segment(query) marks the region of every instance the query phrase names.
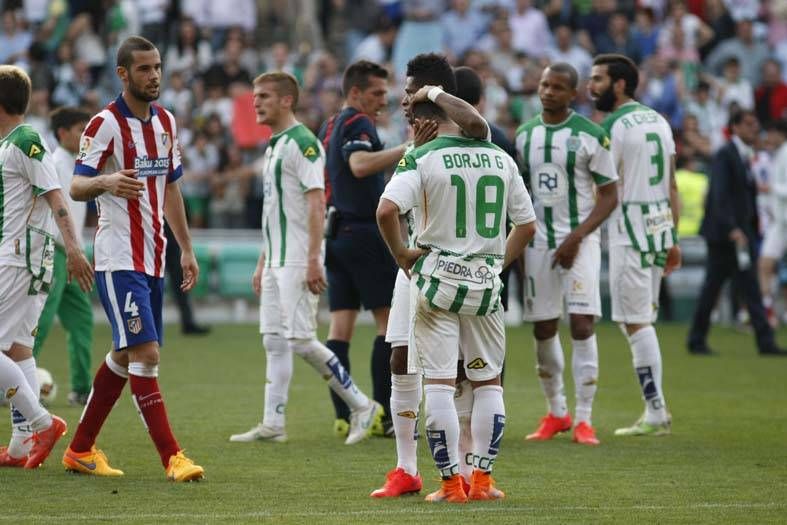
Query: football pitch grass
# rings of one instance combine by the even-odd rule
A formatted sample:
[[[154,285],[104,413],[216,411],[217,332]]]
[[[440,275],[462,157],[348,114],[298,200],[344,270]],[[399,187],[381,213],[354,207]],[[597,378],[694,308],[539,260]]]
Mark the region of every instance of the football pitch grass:
[[[600,379],[593,420],[602,444],[597,449],[573,444],[567,434],[545,443],[524,443],[523,436],[535,428],[546,407],[534,372],[534,350],[529,326],[509,328],[505,388],[507,426],[494,476],[507,495],[505,501],[456,505],[425,503],[422,496],[438,487],[437,475],[423,439],[419,442],[419,462],[425,485],[421,495],[392,500],[372,500],[367,494],[381,484],[396,458],[393,439],[374,438],[351,447],[332,435],[333,413],[325,383],[297,356],[287,412],[289,443],[228,443],[228,435],[250,429],[261,417],[265,358],[254,326],[218,326],[205,338],[183,338],[172,324],[167,328],[160,381],[174,431],[188,455],[206,468],[206,481],[178,485],[167,481],[152,444],[125,391],[99,437],[98,445],[107,453],[112,465],[125,471],[124,478],[105,479],[66,474],[59,460],[76,427],[80,409],[67,407],[67,359],[63,332],[56,326],[38,362],[53,373],[60,391],[51,410],[67,419],[71,429],[40,470],[0,469],[1,523],[66,523],[70,522],[155,523],[257,522],[292,523],[492,523],[569,522],[674,523],[758,523],[787,521],[787,359],[757,357],[752,336],[717,327],[709,342],[721,355],[713,357],[692,357],[684,349],[685,325],[659,325],[665,365],[665,392],[673,420],[673,435],[659,438],[615,438],[613,430],[636,421],[642,407],[628,347],[616,326],[606,323],[599,327]],[[371,327],[359,327],[351,348],[353,375],[363,390],[370,393],[369,356],[373,334]],[[94,370],[110,341],[108,328],[100,326],[95,333]],[[569,368],[565,374],[569,406],[573,409],[573,387]],[[11,425],[0,423],[0,442],[7,443]],[[562,340],[570,364],[570,339],[564,330]],[[787,333],[781,332],[780,341],[787,345]]]

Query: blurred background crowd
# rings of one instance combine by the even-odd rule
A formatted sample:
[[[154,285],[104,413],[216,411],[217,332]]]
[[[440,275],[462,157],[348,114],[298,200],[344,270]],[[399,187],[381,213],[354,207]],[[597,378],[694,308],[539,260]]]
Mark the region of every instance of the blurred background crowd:
[[[160,102],[176,115],[186,171],[182,186],[191,226],[201,228],[258,228],[263,190],[253,167],[271,132],[256,125],[252,108],[251,81],[261,71],[279,69],[295,74],[304,88],[297,116],[313,130],[342,106],[341,77],[345,65],[361,57],[385,64],[392,73],[389,108],[378,120],[380,135],[389,146],[407,140],[406,124],[398,107],[406,62],[417,52],[445,52],[454,64],[476,68],[485,81],[484,116],[513,135],[516,126],[541,111],[536,89],[543,66],[558,60],[572,63],[585,79],[595,53],[616,52],[631,56],[643,69],[638,98],[668,117],[677,137],[679,174],[699,197],[698,218],[690,208],[684,212],[683,235],[696,233],[701,217],[702,180],[711,154],[724,143],[727,117],[734,108],[755,109],[762,125],[787,115],[787,1],[777,0],[220,0],[0,0],[0,62],[17,64],[30,72],[34,91],[28,120],[54,144],[46,116],[58,105],[80,105],[96,113],[121,91],[114,63],[116,45],[130,34],[141,34],[157,44],[162,53],[165,78]],[[763,196],[767,193],[768,144],[762,143],[757,156]],[[597,120],[582,84],[574,109]],[[763,206],[764,221],[770,212]]]

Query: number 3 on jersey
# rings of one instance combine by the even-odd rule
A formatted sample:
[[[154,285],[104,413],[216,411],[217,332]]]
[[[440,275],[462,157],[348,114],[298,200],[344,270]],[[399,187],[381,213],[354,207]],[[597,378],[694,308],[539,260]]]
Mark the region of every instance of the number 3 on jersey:
[[[139,314],[139,309],[133,299],[131,290],[126,295],[125,299],[124,308],[124,313],[129,313],[133,317],[137,317]]]
[[[500,225],[503,207],[504,191],[504,181],[497,175],[485,175],[480,177],[476,185],[475,213],[477,233],[483,238],[496,238],[500,232]],[[455,233],[457,238],[463,238],[467,237],[466,214],[467,202],[465,181],[461,176],[453,174],[451,178],[451,185],[456,188],[456,228]],[[488,196],[487,188],[494,188],[494,198],[490,200]],[[487,217],[492,214],[492,225],[488,226]]]
[[[650,157],[651,164],[653,164],[656,170],[656,175],[648,179],[651,186],[656,186],[661,182],[664,176],[664,166],[665,164],[662,143],[658,134],[650,132],[646,134],[646,141],[655,143],[656,149],[656,153]]]

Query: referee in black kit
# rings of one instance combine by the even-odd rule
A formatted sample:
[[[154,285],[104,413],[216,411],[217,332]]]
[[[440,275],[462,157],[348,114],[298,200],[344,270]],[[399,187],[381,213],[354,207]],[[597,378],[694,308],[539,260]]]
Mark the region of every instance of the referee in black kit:
[[[374,399],[387,409],[382,427],[374,429],[374,435],[393,435],[390,413],[390,345],[384,341],[397,269],[396,264],[379,234],[375,216],[377,205],[385,187],[384,170],[394,167],[404,154],[405,144],[385,150],[377,135],[374,118],[387,103],[388,72],[373,62],[362,60],[349,65],[343,76],[344,108],[322,125],[318,135],[326,152],[326,198],[329,210],[326,225],[326,265],[331,316],[329,334],[326,346],[335,353],[345,368],[350,372],[349,347],[360,305],[373,312],[377,333],[372,350],[371,367]],[[348,433],[349,409],[339,397],[331,393],[336,413],[335,432],[340,435]]]

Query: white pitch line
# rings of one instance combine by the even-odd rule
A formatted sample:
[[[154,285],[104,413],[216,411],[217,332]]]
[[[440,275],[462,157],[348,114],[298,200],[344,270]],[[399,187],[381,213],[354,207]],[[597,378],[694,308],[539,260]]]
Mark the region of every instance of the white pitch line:
[[[409,506],[398,509],[372,509],[348,511],[278,512],[211,513],[135,513],[96,515],[89,516],[83,513],[53,514],[25,514],[21,513],[0,515],[0,521],[12,521],[36,519],[45,520],[59,519],[90,520],[131,520],[150,519],[162,520],[184,518],[203,520],[250,518],[332,517],[417,515],[452,514],[470,513],[477,511],[492,513],[559,511],[643,511],[733,509],[763,510],[770,509],[787,509],[787,503],[774,503],[703,503],[683,505],[643,505],[621,506],[566,506],[543,508],[524,506],[507,506],[503,503],[495,504],[501,506],[467,507],[456,507],[424,508]]]

